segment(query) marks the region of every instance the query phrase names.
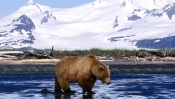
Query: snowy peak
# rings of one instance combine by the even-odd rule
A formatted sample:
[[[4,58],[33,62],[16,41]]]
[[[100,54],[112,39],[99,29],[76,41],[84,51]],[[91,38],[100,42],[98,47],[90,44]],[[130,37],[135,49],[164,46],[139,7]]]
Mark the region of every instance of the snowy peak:
[[[33,0],[29,0],[26,4],[23,5],[23,7],[36,6],[37,5]]]
[[[46,23],[50,20],[56,20],[56,18],[57,17],[53,16],[52,12],[50,12],[46,10],[43,14],[44,14],[44,16],[42,20],[41,19],[41,24]]]
[[[155,17],[155,16],[159,17],[163,17],[164,16],[168,17],[169,20],[172,20],[174,15],[175,15],[175,3],[173,2],[174,3],[169,3],[162,8],[160,9],[155,9],[149,12],[153,12],[151,14],[151,16]]]
[[[0,37],[1,35],[0,42],[1,40],[0,44],[0,48],[2,49],[21,48],[27,48],[31,46],[31,45],[35,43],[34,42],[35,38],[32,33],[35,28],[35,26],[33,22],[27,15],[24,14],[22,15],[18,18],[14,20],[9,24],[5,26],[0,28]]]
[[[172,19],[173,15],[175,15],[175,3],[173,3],[166,5],[163,9],[164,13],[165,11],[170,20]]]
[[[29,0],[28,3],[34,3],[34,1],[33,0]]]
[[[42,10],[39,5],[34,2],[33,0],[29,0],[27,3],[22,6],[22,9],[36,9],[40,11],[42,14]]]
[[[21,15],[18,19],[12,21],[12,24],[14,24],[15,28],[11,30],[11,32],[18,31],[22,32],[20,31],[22,30],[26,30],[24,31],[32,32],[33,29],[35,29],[35,26],[31,19],[26,15],[25,14]]]
[[[49,22],[49,20],[56,20],[56,17],[52,14],[51,10],[52,12],[52,9],[50,7],[42,5],[36,3],[32,0],[29,0],[27,3],[22,6],[19,10],[22,14],[27,14],[25,15],[29,16],[33,18],[33,14],[35,17],[39,17],[38,18],[34,18],[38,20],[34,20],[41,23],[38,24],[41,24]],[[27,12],[29,13],[26,13]],[[35,16],[36,15],[38,16]]]
[[[26,6],[30,5],[34,5],[36,3],[32,0],[30,0],[25,4]]]

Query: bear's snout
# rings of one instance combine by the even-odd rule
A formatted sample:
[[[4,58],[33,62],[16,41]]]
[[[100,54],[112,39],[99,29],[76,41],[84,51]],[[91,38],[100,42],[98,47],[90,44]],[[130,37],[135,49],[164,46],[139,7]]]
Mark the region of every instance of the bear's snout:
[[[111,84],[111,81],[110,81],[106,83],[107,85]]]

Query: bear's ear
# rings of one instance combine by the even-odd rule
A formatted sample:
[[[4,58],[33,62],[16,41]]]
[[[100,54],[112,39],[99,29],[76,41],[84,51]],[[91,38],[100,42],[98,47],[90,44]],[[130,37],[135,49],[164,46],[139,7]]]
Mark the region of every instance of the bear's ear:
[[[104,69],[104,68],[101,64],[99,67],[99,71],[103,71]]]

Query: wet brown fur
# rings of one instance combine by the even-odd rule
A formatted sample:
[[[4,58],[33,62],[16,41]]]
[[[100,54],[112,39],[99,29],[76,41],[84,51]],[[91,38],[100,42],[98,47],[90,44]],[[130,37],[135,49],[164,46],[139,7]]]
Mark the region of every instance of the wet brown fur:
[[[69,83],[74,83],[78,82],[79,86],[83,89],[83,92],[91,92],[92,89],[96,81],[96,78],[98,78],[104,83],[110,84],[110,73],[109,68],[99,61],[95,56],[91,55],[92,56],[87,56],[83,57],[73,56],[62,59],[56,66],[56,70],[55,85],[55,92],[61,92],[61,88],[62,90],[63,88],[64,92],[71,92],[70,88]]]

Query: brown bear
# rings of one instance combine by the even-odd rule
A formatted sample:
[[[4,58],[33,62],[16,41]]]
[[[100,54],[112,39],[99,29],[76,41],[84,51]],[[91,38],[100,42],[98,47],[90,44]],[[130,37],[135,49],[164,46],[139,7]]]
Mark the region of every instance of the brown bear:
[[[91,55],[83,57],[74,56],[68,57],[61,60],[56,66],[55,86],[55,93],[60,92],[62,92],[61,89],[65,90],[63,91],[67,93],[73,92],[70,89],[69,83],[74,83],[78,82],[79,86],[83,89],[83,93],[87,92],[90,93],[96,93],[92,91],[91,91],[96,81],[96,77],[104,83],[109,84],[111,83],[110,78],[110,72],[108,66],[106,66],[98,60],[95,56]]]

